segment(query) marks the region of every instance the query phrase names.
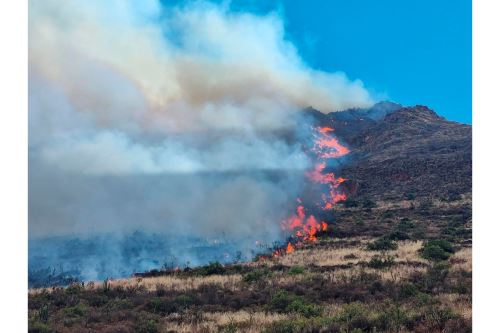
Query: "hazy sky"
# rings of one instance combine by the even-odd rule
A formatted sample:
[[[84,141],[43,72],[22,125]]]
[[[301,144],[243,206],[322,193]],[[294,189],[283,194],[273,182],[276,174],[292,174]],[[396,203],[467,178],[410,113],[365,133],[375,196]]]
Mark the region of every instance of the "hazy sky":
[[[448,119],[468,123],[472,122],[472,99],[471,0],[410,0],[406,1],[396,0],[290,0],[286,1],[250,0],[233,0],[230,5],[234,10],[261,12],[276,10],[280,12],[285,22],[288,36],[297,46],[302,57],[313,67],[327,71],[343,70],[349,77],[361,79],[367,88],[405,105],[425,104]]]

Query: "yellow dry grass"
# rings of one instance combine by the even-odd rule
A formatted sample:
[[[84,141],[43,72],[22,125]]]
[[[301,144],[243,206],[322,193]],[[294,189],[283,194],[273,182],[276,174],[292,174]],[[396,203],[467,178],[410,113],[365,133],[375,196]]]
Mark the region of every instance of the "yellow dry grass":
[[[470,272],[472,271],[472,248],[463,248],[458,251],[450,258],[450,262],[452,262],[452,270],[456,271],[460,270],[464,270]]]
[[[169,290],[184,291],[196,289],[205,284],[214,284],[225,288],[234,290],[243,277],[240,275],[213,275],[209,276],[200,276],[184,278],[180,278],[173,276],[165,276],[142,278],[134,278],[114,280],[110,281],[111,288],[119,286],[125,287],[142,286],[148,290],[153,291],[160,287]]]
[[[368,251],[365,250],[366,244],[371,240],[365,239],[361,239],[361,244],[356,246],[348,247],[319,249],[315,248],[303,249],[298,249],[292,253],[278,258],[277,262],[281,264],[289,266],[300,265],[335,266],[351,264],[356,264],[362,261],[368,262],[374,255],[380,255],[380,252]],[[393,251],[386,251],[384,254],[388,256],[393,256],[396,263],[421,263],[426,264],[429,262],[419,256],[418,251],[422,246],[422,241],[400,241],[398,244],[398,249]]]
[[[229,325],[234,325],[238,327],[238,332],[254,333],[261,332],[263,327],[273,322],[286,319],[288,316],[284,314],[259,312],[252,312],[241,310],[234,312],[210,312],[201,314],[202,318],[188,318],[179,314],[173,314],[165,317],[164,326],[165,332],[174,331],[179,333],[204,332],[215,332],[220,331],[220,328]]]

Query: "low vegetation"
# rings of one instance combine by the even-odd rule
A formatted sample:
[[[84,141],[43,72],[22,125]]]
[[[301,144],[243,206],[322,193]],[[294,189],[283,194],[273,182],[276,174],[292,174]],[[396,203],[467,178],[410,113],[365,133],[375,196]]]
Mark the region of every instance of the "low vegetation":
[[[344,209],[349,210],[349,220],[337,218],[315,244],[305,243],[292,253],[275,258],[239,264],[225,265],[215,262],[202,267],[177,270],[167,269],[148,272],[126,279],[82,283],[71,281],[70,286],[33,289],[29,293],[29,332],[271,332],[471,332],[472,273],[469,220],[453,205],[455,201],[442,203],[451,207],[448,214],[418,216],[414,211],[380,203],[366,205],[361,199],[358,204]],[[432,203],[427,209],[438,209],[440,203]],[[348,212],[340,210],[339,216]],[[463,222],[458,224],[460,215]]]

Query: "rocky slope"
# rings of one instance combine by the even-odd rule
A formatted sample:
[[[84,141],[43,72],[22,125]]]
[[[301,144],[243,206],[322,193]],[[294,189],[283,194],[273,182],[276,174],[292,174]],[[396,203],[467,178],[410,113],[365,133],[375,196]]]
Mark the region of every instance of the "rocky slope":
[[[369,109],[355,109],[323,115],[314,110],[308,110],[320,125],[333,126],[338,137],[346,143],[353,152],[341,171],[342,175],[353,181],[353,196],[389,200],[418,197],[432,197],[447,199],[471,192],[472,184],[472,126],[449,121],[447,121],[425,106],[403,107],[394,103],[382,102]]]

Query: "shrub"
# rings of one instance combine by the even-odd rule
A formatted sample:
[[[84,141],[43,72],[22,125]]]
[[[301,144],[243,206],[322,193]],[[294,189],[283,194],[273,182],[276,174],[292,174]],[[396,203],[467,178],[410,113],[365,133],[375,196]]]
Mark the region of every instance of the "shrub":
[[[405,283],[401,285],[400,290],[400,297],[404,298],[408,298],[416,296],[420,292],[418,288],[412,283]]]
[[[368,244],[367,249],[371,251],[379,251],[396,250],[398,247],[397,243],[390,239],[386,237],[382,237],[373,242]]]
[[[226,324],[221,327],[220,331],[226,333],[234,333],[238,332],[238,327],[236,323],[232,317],[230,315],[229,320],[230,318],[230,322]]]
[[[406,240],[410,238],[408,234],[405,232],[400,230],[396,230],[387,235],[387,238],[391,240]]]
[[[281,321],[275,322],[270,325],[263,331],[266,333],[294,333],[303,332],[304,326],[300,321],[282,320],[284,321]]]
[[[243,281],[247,283],[250,283],[257,282],[270,275],[270,271],[266,268],[262,269],[259,269],[248,273],[243,276]]]
[[[83,291],[84,290],[84,286],[80,283],[73,283],[69,285],[65,290],[67,294],[77,294]]]
[[[80,317],[85,315],[86,309],[83,305],[79,304],[71,307],[64,308],[64,313],[69,317]]]
[[[175,301],[181,309],[185,309],[192,305],[196,302],[196,300],[193,296],[184,294],[176,297]]]
[[[426,242],[420,251],[421,256],[426,259],[434,261],[443,261],[448,259],[454,252],[453,247],[451,243],[445,240],[433,240]]]
[[[416,228],[415,227],[415,223],[409,219],[407,218],[403,218],[397,226],[396,225],[397,230],[403,231],[407,231],[410,229]]]
[[[220,274],[222,274],[226,271],[223,265],[216,261],[217,262],[212,262],[205,266],[199,268],[199,274],[205,276]]]
[[[402,328],[404,329],[409,321],[408,315],[404,309],[400,306],[396,304],[389,304],[385,307],[383,312],[379,313],[375,321],[377,327],[385,331],[390,331],[399,332]]]
[[[135,332],[142,333],[156,333],[159,331],[158,328],[156,321],[155,321],[151,319],[149,320],[142,320],[137,323],[135,328]]]
[[[368,317],[368,313],[361,303],[355,302],[346,305],[336,317],[335,320],[341,323],[345,330],[352,332],[357,329],[364,331],[368,331],[370,327],[370,321]]]
[[[425,275],[421,277],[418,283],[422,287],[419,289],[424,289],[430,292],[438,292],[445,287],[444,282],[448,275],[450,266],[448,262],[442,261],[438,261],[433,264],[428,270]]]
[[[165,296],[169,293],[168,292],[166,286],[163,284],[159,283],[158,285],[157,283],[155,290],[156,296],[160,297]]]
[[[445,240],[438,239],[436,240],[431,240],[426,243],[429,245],[435,245],[440,247],[445,251],[450,253],[454,253],[455,252],[452,244],[449,242]]]
[[[421,255],[423,258],[434,261],[438,261],[447,260],[451,255],[451,254],[445,251],[440,247],[436,245],[426,245],[422,250]]]
[[[376,269],[380,269],[390,267],[395,264],[393,256],[391,256],[384,259],[384,258],[377,256],[373,256],[368,263],[368,267]]]
[[[45,305],[41,307],[38,313],[38,315],[39,319],[43,322],[47,322],[49,318],[49,309],[47,305]]]
[[[320,309],[316,306],[312,304],[305,302],[302,298],[296,297],[292,302],[292,303],[287,306],[286,311],[287,312],[293,312],[298,313],[306,317],[311,317],[318,316],[320,313]]]
[[[296,275],[303,274],[305,270],[304,267],[300,266],[294,266],[289,269],[288,274],[292,275]]]
[[[133,302],[129,299],[112,299],[106,304],[106,308],[113,311],[121,310],[132,309],[134,306]]]
[[[292,302],[292,298],[287,291],[281,290],[279,290],[271,299],[268,305],[268,307],[272,310],[274,310],[284,312],[289,304]]]
[[[291,294],[284,290],[280,290],[272,297],[268,305],[268,309],[280,312],[293,312],[298,313],[306,317],[311,317],[316,316],[320,314],[320,309],[316,306],[307,302],[301,297],[296,296]]]
[[[389,211],[384,211],[381,216],[381,217],[385,219],[386,218],[390,218],[394,217],[394,212],[387,210]]]

